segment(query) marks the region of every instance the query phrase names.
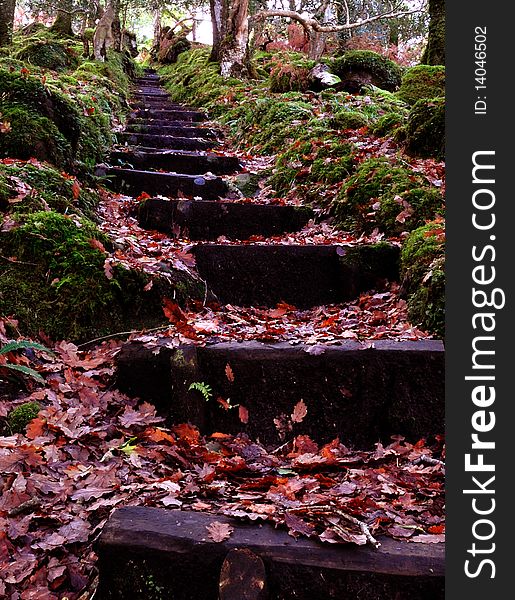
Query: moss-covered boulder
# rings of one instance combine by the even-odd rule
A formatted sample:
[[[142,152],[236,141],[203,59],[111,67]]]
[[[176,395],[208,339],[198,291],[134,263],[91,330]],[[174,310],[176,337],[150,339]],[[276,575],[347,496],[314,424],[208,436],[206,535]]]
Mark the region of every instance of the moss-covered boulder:
[[[70,45],[65,42],[49,39],[32,39],[23,48],[16,53],[14,57],[29,64],[48,69],[59,71],[76,68],[79,63],[79,58],[75,50]]]
[[[361,112],[350,110],[340,110],[334,114],[331,120],[331,124],[334,128],[343,130],[350,129],[358,129],[367,125],[369,120]]]
[[[16,315],[20,329],[25,335],[36,336],[41,330],[55,339],[69,339],[78,341],[129,329],[157,326],[165,321],[161,307],[162,296],[175,297],[180,303],[190,298],[203,296],[203,287],[184,274],[169,269],[166,277],[154,277],[152,286],[148,290],[149,276],[140,271],[129,270],[118,264],[106,263],[110,243],[90,220],[76,215],[67,216],[51,211],[35,213],[20,219],[17,226],[4,227],[0,237],[0,254],[11,259],[0,264],[0,314]]]
[[[69,158],[72,153],[72,149],[70,143],[62,134],[52,120],[22,106],[8,105],[2,103],[0,112],[2,120],[8,124],[8,130],[0,135],[0,157],[14,157],[24,159],[35,158],[53,163],[57,165],[67,166],[71,165]]]
[[[345,143],[338,139],[319,139],[313,132],[307,131],[304,137],[296,141],[284,152],[278,154],[274,171],[269,183],[279,195],[286,193],[294,186],[302,185],[313,188],[314,197],[318,196],[317,184],[333,184],[344,181],[352,172],[354,167],[354,158],[355,148],[353,144]],[[305,203],[310,200],[309,194],[303,194]]]
[[[419,100],[410,111],[405,129],[405,148],[408,153],[414,156],[425,158],[431,157],[443,160],[445,155],[445,98],[434,98],[429,100]]]
[[[401,253],[401,285],[403,293],[407,297],[409,317],[413,323],[440,337],[444,337],[445,327],[445,274],[444,270],[445,256],[445,232],[443,222],[437,221],[423,226],[413,231],[404,242]]]
[[[88,72],[85,64],[74,72],[74,76],[63,74],[50,82],[46,76],[29,75],[23,70],[0,69],[0,110],[2,121],[8,123],[8,130],[0,136],[0,156],[26,159],[32,157],[49,161],[58,166],[70,170],[78,168],[83,163],[90,167],[100,160],[112,141],[111,126],[111,116],[122,114],[124,92],[119,82],[125,81],[126,87],[128,79],[118,61],[112,67],[111,62],[102,64],[101,70],[115,79]]]
[[[10,124],[10,128],[6,135],[0,136],[0,156],[22,158],[36,157],[42,160],[49,160],[59,165],[70,165],[77,151],[81,130],[81,116],[76,106],[62,93],[54,89],[48,89],[39,78],[5,70],[0,68],[0,112],[3,116],[3,120]]]
[[[397,93],[398,97],[407,103],[413,105],[419,100],[445,96],[445,66],[439,66],[419,65],[408,69],[403,76],[400,88]]]
[[[404,125],[406,116],[398,112],[388,112],[377,119],[377,121],[371,126],[371,132],[378,137],[384,137],[390,135],[394,135],[395,131]]]
[[[60,213],[67,214],[75,213],[93,218],[95,208],[100,200],[96,191],[79,182],[76,177],[57,170],[50,165],[45,163],[14,161],[7,164],[0,164],[0,210],[19,216],[47,210],[53,210]]]
[[[346,180],[340,191],[333,208],[336,224],[343,229],[350,229],[360,232],[370,232],[376,228],[388,235],[396,235],[414,228],[433,218],[443,210],[443,199],[439,189],[430,186],[423,176],[400,164],[391,162],[384,158],[372,158],[363,162],[352,176]]]
[[[191,48],[191,43],[184,34],[176,36],[172,34],[170,37],[165,37],[161,42],[157,57],[160,63],[165,64],[171,64],[176,63],[180,54],[187,51]]]
[[[334,59],[330,65],[331,71],[341,79],[341,83],[337,86],[352,93],[360,92],[363,86],[371,84],[388,91],[396,91],[399,87],[401,83],[402,73],[401,68],[394,62],[374,52],[366,50],[352,50],[347,52],[342,56]]]
[[[306,91],[309,86],[309,69],[306,67],[285,63],[287,64],[276,64],[272,69],[270,75],[270,91],[274,93],[283,93],[291,91]]]

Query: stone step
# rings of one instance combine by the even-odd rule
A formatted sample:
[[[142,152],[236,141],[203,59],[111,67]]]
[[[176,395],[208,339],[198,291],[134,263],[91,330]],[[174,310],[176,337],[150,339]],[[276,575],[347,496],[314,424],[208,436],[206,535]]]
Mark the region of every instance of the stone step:
[[[139,223],[142,228],[155,229],[169,234],[196,240],[215,240],[221,236],[233,239],[245,240],[254,235],[270,236],[299,230],[315,215],[311,209],[291,206],[244,204],[229,201],[219,202],[179,200],[170,200],[158,198],[152,198],[141,203],[139,211]]]
[[[104,600],[147,600],[155,597],[155,590],[160,590],[159,598],[170,600],[218,600],[222,597],[232,600],[261,599],[260,595],[247,595],[253,587],[253,579],[263,580],[263,569],[244,573],[244,596],[220,596],[220,577],[224,561],[238,549],[246,549],[263,560],[265,571],[267,596],[269,600],[341,600],[354,598],[362,600],[444,600],[445,544],[416,544],[381,537],[381,548],[348,544],[325,544],[303,537],[294,539],[284,530],[266,524],[247,523],[221,515],[150,507],[125,507],[115,511],[104,528],[97,544],[99,559],[99,596]],[[229,525],[235,529],[228,539],[222,542],[214,542],[209,538],[207,528],[215,521]]]
[[[217,175],[231,174],[241,170],[241,165],[236,157],[189,151],[173,150],[155,150],[138,148],[140,149],[127,152],[121,151],[115,151],[111,153],[110,158],[111,164],[117,166],[129,165],[133,168],[141,170],[163,170],[176,173],[200,175],[208,172]]]
[[[178,110],[136,109],[130,113],[130,117],[151,117],[155,119],[198,122],[206,120],[206,114],[199,111]]]
[[[99,165],[94,173],[99,177],[108,177],[108,186],[115,191],[136,197],[144,192],[152,196],[158,195],[176,197],[179,193],[187,197],[198,197],[208,200],[213,200],[225,195],[228,191],[227,184],[219,177],[200,176],[129,169]]]
[[[133,80],[136,85],[150,83],[154,84],[160,81],[160,76],[156,73],[146,73],[145,75],[138,77]]]
[[[207,150],[212,148],[217,145],[216,140],[208,140],[198,137],[194,138],[190,137],[180,137],[167,135],[135,133],[127,132],[117,133],[117,138],[120,144],[125,144],[133,146],[143,146],[149,148],[157,148],[183,150]]]
[[[387,245],[361,246],[351,249],[336,245],[262,245],[256,244],[240,245],[206,244],[196,245],[192,250],[196,258],[198,271],[211,290],[223,304],[233,304],[243,306],[266,306],[273,307],[281,301],[302,308],[341,302],[353,299],[360,293],[368,290],[381,288],[385,280],[398,280],[398,247]]]
[[[204,129],[199,122],[193,122],[190,120],[174,120],[158,118],[153,117],[151,111],[149,111],[147,116],[143,117],[129,117],[127,120],[127,126],[135,125],[140,126],[144,125],[160,127],[161,126],[184,127],[198,127],[201,131]]]
[[[155,125],[149,124],[148,122],[145,124],[128,124],[125,130],[126,133],[137,133],[155,135],[169,135],[179,137],[194,137],[206,139],[216,139],[218,134],[214,129],[195,127],[190,124],[185,126]]]
[[[149,109],[172,110],[192,110],[187,107],[172,102],[168,99],[150,99],[149,98],[136,100],[134,99],[130,102],[132,110],[139,109]]]
[[[167,417],[169,424],[191,422],[207,435],[217,431],[235,434],[243,432],[267,445],[277,446],[285,441],[273,420],[282,415],[291,415],[296,404],[302,399],[307,407],[307,414],[301,423],[293,423],[287,439],[305,433],[320,443],[328,443],[338,436],[345,445],[367,449],[380,440],[385,445],[391,442],[390,435],[400,434],[412,442],[443,433],[445,424],[444,349],[440,340],[407,341],[377,340],[369,344],[351,340],[342,340],[340,345],[318,344],[262,343],[254,341],[213,343],[205,346],[186,345],[172,349],[165,339],[152,345],[132,341],[125,344],[116,358],[117,388],[131,396],[138,397],[154,404],[161,415]],[[224,410],[216,400],[219,396],[234,405],[243,405],[248,411],[248,423],[241,423],[237,410]],[[189,389],[190,384],[199,381],[207,383],[213,390],[212,400],[206,402],[199,392]],[[227,378],[226,365],[232,367],[233,381]]]
[[[132,91],[132,96],[138,98],[164,98],[168,99],[170,98],[169,94],[163,87],[159,86],[140,86]]]

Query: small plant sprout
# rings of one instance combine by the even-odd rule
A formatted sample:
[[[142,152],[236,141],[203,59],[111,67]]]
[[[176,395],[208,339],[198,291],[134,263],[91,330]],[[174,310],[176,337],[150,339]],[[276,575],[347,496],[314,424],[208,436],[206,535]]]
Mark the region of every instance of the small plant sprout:
[[[212,388],[207,384],[203,382],[194,382],[189,385],[188,391],[192,391],[194,390],[200,392],[206,402],[209,401],[213,394]]]

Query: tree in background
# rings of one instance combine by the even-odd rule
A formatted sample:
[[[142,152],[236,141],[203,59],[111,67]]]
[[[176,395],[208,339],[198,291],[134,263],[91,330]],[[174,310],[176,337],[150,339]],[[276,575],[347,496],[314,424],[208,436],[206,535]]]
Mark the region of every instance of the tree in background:
[[[324,1],[318,4],[318,8],[308,16],[303,12],[291,10],[281,10],[270,9],[259,11],[254,15],[253,19],[287,18],[300,24],[304,29],[309,40],[309,58],[317,60],[321,57],[324,49],[324,42],[326,34],[355,31],[379,22],[402,19],[421,11],[420,7],[411,8],[402,0],[391,2],[360,2],[361,9],[357,11],[354,3],[344,0],[336,11],[337,3]]]
[[[72,23],[74,12],[73,0],[59,0],[54,5],[57,9],[57,15],[55,20],[50,29],[61,35],[66,36],[72,36],[73,34]]]
[[[429,26],[428,41],[421,62],[428,65],[445,65],[445,0],[429,0]]]
[[[12,36],[16,0],[0,0],[0,47],[7,45],[11,42]]]
[[[249,62],[247,58],[248,34],[249,0],[210,0],[210,6],[213,30],[213,46],[211,56],[211,60],[220,62],[221,72],[224,77],[237,77],[249,75]]]

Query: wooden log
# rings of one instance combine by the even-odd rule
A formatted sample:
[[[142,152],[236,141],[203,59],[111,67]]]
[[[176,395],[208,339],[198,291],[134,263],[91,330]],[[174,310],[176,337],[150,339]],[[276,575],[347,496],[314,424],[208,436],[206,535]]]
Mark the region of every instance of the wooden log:
[[[377,550],[369,546],[323,544],[307,538],[294,539],[283,530],[277,530],[268,525],[247,524],[222,516],[203,513],[142,507],[126,507],[114,512],[103,531],[97,549],[99,556],[99,597],[103,600],[148,600],[152,589],[159,589],[162,600],[218,600],[222,564],[231,550],[246,548],[261,559],[265,566],[270,597],[276,600],[298,600],[359,598],[363,600],[439,600],[444,598],[444,544],[414,544],[383,538],[381,547]],[[230,524],[235,530],[225,542],[213,542],[209,537],[207,527],[214,521]]]
[[[318,345],[316,354],[309,352],[312,347],[304,344],[241,342],[216,343],[196,348],[196,372],[184,385],[185,390],[194,381],[208,381],[215,397],[230,398],[232,404],[243,404],[249,411],[249,421],[245,424],[241,422],[236,411],[225,411],[215,402],[205,402],[195,393],[184,394],[174,381],[174,351],[164,344],[152,348],[137,342],[126,343],[116,358],[118,387],[130,396],[136,396],[156,404],[161,415],[167,415],[172,423],[191,421],[207,434],[219,431],[235,434],[242,432],[271,446],[278,446],[283,442],[273,420],[281,413],[290,414],[301,398],[307,406],[307,414],[301,424],[294,424],[290,437],[306,433],[319,443],[326,443],[339,436],[345,445],[368,448],[379,441],[386,445],[393,433],[402,435],[412,442],[444,431],[444,374],[445,354],[442,341],[426,340],[416,342],[377,340],[372,348],[365,349],[359,342],[346,340],[340,345]],[[228,363],[234,373],[234,381],[228,381],[225,370]]]
[[[244,240],[253,235],[271,236],[300,230],[314,215],[310,209],[291,206],[247,204],[225,201],[216,202],[179,200],[152,198],[141,203],[139,210],[139,223],[143,228],[154,229],[173,235],[179,235],[194,240],[215,240],[221,236]]]

